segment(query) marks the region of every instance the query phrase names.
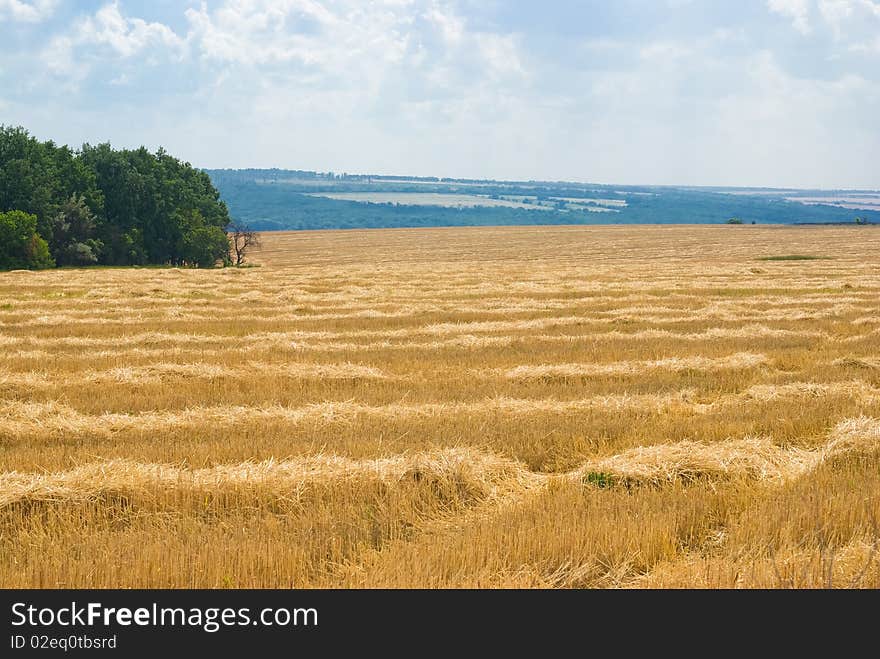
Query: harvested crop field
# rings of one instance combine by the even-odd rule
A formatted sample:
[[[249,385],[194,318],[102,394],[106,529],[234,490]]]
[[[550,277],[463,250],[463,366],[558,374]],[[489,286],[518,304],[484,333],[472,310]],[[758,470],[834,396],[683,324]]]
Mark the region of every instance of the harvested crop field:
[[[499,198],[492,198],[487,195],[477,195],[454,193],[389,192],[348,192],[332,193],[324,192],[320,193],[306,193],[310,196],[323,197],[339,200],[379,204],[395,204],[425,206],[436,206],[461,208],[484,207],[503,207],[547,210],[551,205],[545,206],[537,202],[536,198],[530,198],[530,204],[523,203],[523,199],[514,200]]]
[[[266,234],[254,268],[207,270],[132,268],[0,273],[0,587],[880,587],[880,232],[871,227],[614,226],[384,230]],[[792,254],[814,255],[812,260],[766,260]]]

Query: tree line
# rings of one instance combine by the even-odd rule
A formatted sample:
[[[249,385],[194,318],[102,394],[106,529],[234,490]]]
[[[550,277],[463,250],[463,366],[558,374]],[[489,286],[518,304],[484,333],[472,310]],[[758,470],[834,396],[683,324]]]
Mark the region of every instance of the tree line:
[[[153,153],[145,148],[114,150],[110,144],[85,145],[79,150],[38,140],[21,127],[0,126],[0,269],[95,265],[134,265],[163,264],[181,266],[213,267],[218,264],[241,264],[245,255],[240,246],[252,247],[256,238],[253,233],[231,221],[229,212],[208,174],[170,155],[162,148]]]

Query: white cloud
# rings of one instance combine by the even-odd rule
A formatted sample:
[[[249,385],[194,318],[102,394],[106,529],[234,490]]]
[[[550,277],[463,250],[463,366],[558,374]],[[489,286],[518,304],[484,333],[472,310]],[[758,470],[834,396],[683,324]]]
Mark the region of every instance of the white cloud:
[[[187,9],[186,15],[191,27],[188,38],[203,58],[219,62],[255,65],[289,63],[325,66],[340,69],[366,55],[378,58],[379,62],[399,58],[406,45],[402,32],[410,20],[405,14],[394,11],[394,5],[380,5],[375,9],[355,1],[329,3],[325,6],[311,0],[253,0],[249,2],[228,2],[212,12],[203,2],[200,9]],[[375,59],[368,64],[378,64]]]
[[[819,12],[825,22],[830,28],[836,41],[840,42],[845,41],[852,42],[849,48],[850,52],[880,52],[880,3],[872,0],[819,0],[818,6]]]
[[[807,35],[813,31],[810,22],[810,0],[767,0],[767,4],[770,10],[781,15],[791,18],[793,27],[802,34]]]
[[[0,0],[0,21],[7,19],[14,21],[35,23],[40,22],[50,17],[53,13],[57,4],[57,0],[35,0],[32,2],[27,2],[23,0]]]
[[[43,60],[51,70],[71,76],[75,79],[83,79],[88,73],[88,66],[77,60],[77,51],[87,49],[106,48],[113,57],[129,58],[151,47],[160,47],[180,56],[185,50],[186,40],[162,23],[145,21],[139,18],[129,18],[123,15],[117,2],[102,7],[93,15],[77,21],[70,32],[53,38],[43,53]]]
[[[152,45],[159,45],[178,50],[184,45],[184,41],[167,26],[157,22],[147,22],[139,18],[127,18],[122,15],[116,2],[102,7],[96,14],[79,24],[74,41],[79,44],[106,45],[123,57],[129,57]]]
[[[192,55],[211,68],[219,85],[240,77],[245,69],[256,94],[265,92],[260,81],[271,81],[267,87],[277,93],[278,87],[295,88],[298,101],[323,105],[335,113],[364,113],[380,107],[386,112],[399,111],[405,103],[416,103],[425,98],[453,98],[470,95],[475,88],[498,89],[521,82],[527,75],[516,35],[472,30],[465,18],[447,3],[431,0],[389,0],[367,3],[356,0],[333,0],[321,4],[308,0],[252,0],[248,2],[229,2],[210,10],[206,4],[186,12],[190,27],[186,38]],[[263,106],[271,105],[271,98],[267,98]]]
[[[819,0],[818,6],[820,14],[825,21],[832,29],[836,39],[842,38],[843,24],[851,18],[854,12],[854,3],[849,0]]]
[[[639,55],[642,59],[647,60],[667,62],[671,62],[687,56],[691,54],[692,50],[683,44],[673,41],[658,41],[647,44],[639,50]]]
[[[880,35],[873,40],[854,44],[850,48],[851,52],[872,54],[876,53],[880,54]]]
[[[876,184],[869,172],[859,171],[860,163],[869,163],[880,142],[872,117],[880,113],[880,85],[851,72],[829,80],[808,79],[788,74],[771,51],[763,51],[750,56],[745,70],[748,84],[741,89],[718,100],[715,118],[719,129],[716,140],[707,143],[726,164],[745,171],[750,167],[754,181],[764,181],[766,185],[826,187],[846,185],[868,187]]]
[[[620,30],[599,30],[587,22],[574,35],[536,24],[533,11],[507,9],[496,15],[471,0],[227,0],[174,6],[176,21],[155,10],[150,21],[132,14],[134,5],[119,0],[65,26],[47,25],[42,58],[19,54],[1,61],[19,72],[19,84],[0,89],[9,104],[4,112],[59,140],[160,144],[202,166],[278,166],[356,171],[521,178],[563,178],[611,182],[800,185],[880,185],[873,163],[879,150],[880,74],[872,59],[880,50],[880,2],[873,0],[769,0],[739,22],[718,20],[687,1],[667,0],[668,5],[706,20],[696,28],[687,20],[674,27],[632,25]],[[767,41],[767,26],[802,33]],[[74,105],[58,92],[60,79],[66,92],[81,90]],[[796,60],[786,49],[793,36],[798,42]]]
[[[880,27],[876,22],[880,20],[880,3],[876,0],[814,0],[767,0],[767,7],[773,12],[791,19],[793,27],[806,37],[817,32],[817,28],[828,27],[837,41],[847,38],[850,33],[873,28],[875,33]],[[818,20],[812,21],[814,14]]]
[[[503,36],[492,34],[482,33],[473,36],[488,72],[494,78],[504,78],[508,77],[519,78],[527,74],[520,58],[515,37],[511,36]]]
[[[449,11],[443,11],[438,7],[434,6],[425,12],[424,17],[439,27],[444,39],[451,44],[456,44],[460,43],[464,35],[465,29],[464,23],[461,18]]]

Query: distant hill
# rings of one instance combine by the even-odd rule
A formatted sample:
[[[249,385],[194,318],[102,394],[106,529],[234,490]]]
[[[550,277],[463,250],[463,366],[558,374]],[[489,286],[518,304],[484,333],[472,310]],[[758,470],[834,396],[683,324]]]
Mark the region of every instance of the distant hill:
[[[231,170],[206,170],[233,218],[260,230],[377,228],[442,226],[599,224],[719,224],[735,217],[746,223],[802,224],[807,223],[855,224],[857,216],[862,224],[880,223],[880,208],[872,205],[880,200],[878,192],[675,187],[659,186],[614,186],[564,182],[506,181],[379,175],[351,175],[299,170],[259,169]],[[858,208],[833,205],[836,200],[866,198],[865,205]]]

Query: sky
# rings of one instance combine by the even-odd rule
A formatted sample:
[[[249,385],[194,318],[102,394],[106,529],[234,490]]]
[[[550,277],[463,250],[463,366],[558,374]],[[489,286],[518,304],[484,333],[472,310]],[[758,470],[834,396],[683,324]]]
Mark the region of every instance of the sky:
[[[116,147],[159,146],[201,168],[275,167],[324,171],[529,180],[566,180],[598,183],[880,189],[880,0],[498,0],[0,0],[0,124],[22,125],[39,138],[77,146],[109,141]]]

